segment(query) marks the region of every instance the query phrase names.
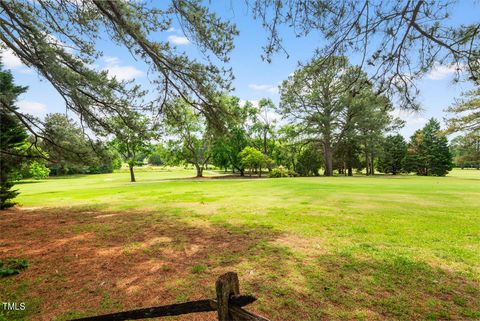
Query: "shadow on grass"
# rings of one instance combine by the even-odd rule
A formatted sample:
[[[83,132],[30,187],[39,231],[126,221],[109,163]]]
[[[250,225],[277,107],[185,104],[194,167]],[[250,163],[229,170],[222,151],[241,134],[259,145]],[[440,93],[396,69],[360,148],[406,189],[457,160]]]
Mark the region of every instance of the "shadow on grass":
[[[196,226],[181,220],[177,213],[161,212],[122,211],[116,212],[98,211],[95,207],[54,208],[23,211],[12,209],[2,214],[1,256],[6,258],[23,257],[30,262],[29,268],[22,274],[0,280],[0,295],[3,301],[25,302],[29,308],[24,311],[2,311],[4,318],[11,320],[65,320],[71,318],[150,306],[155,306],[196,299],[214,297],[214,286],[216,278],[224,272],[234,270],[235,266],[248,251],[258,243],[274,238],[274,233],[266,227],[235,230],[220,225]]]
[[[28,216],[17,210],[8,210],[2,216],[0,227],[2,231],[0,255],[4,258],[26,257],[30,267],[21,274],[0,280],[0,295],[2,300],[27,303],[27,311],[1,312],[7,320],[66,320],[70,318],[213,297],[216,277],[227,271],[239,272],[242,293],[252,293],[260,299],[248,308],[275,320],[342,320],[349,319],[382,320],[419,320],[474,319],[480,317],[478,299],[480,292],[475,281],[462,274],[396,255],[379,258],[367,253],[331,252],[303,253],[276,242],[285,235],[267,226],[261,226],[208,222],[188,218],[188,223],[178,212],[112,211],[98,211],[96,207],[72,207],[29,211]],[[204,314],[205,320],[214,318],[215,314]],[[192,320],[190,315],[179,320]]]
[[[259,311],[274,320],[449,320],[471,320],[480,318],[479,300],[480,292],[477,282],[460,273],[433,267],[425,263],[400,256],[393,256],[382,259],[370,257],[358,257],[348,253],[320,254],[307,256],[292,252],[288,247],[278,246],[268,242],[258,244],[249,254],[249,260],[256,262],[258,274],[248,280],[248,289],[260,297]]]

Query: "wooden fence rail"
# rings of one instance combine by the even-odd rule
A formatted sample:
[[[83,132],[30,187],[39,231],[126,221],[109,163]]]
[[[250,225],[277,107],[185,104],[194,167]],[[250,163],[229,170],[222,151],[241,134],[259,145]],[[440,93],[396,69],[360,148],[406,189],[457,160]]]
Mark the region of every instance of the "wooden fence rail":
[[[72,320],[73,321],[110,321],[133,320],[169,316],[173,316],[192,313],[217,311],[218,321],[269,321],[268,319],[254,314],[241,308],[257,300],[253,295],[240,295],[239,284],[239,280],[237,274],[233,272],[229,272],[220,276],[217,280],[215,285],[216,293],[216,299],[207,299],[156,307],[145,308],[115,313],[97,316],[88,317]]]

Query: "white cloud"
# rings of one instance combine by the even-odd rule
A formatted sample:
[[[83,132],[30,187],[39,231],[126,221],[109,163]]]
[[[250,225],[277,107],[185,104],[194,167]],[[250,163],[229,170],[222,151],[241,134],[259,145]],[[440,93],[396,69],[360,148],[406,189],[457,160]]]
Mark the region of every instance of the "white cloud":
[[[173,27],[171,27],[165,32],[174,32],[177,30]]]
[[[168,39],[169,41],[176,45],[186,45],[190,44],[190,42],[186,37],[182,36],[181,36],[172,35],[168,37]]]
[[[439,64],[437,61],[433,66],[432,70],[426,75],[427,78],[431,80],[440,80],[444,79],[453,74],[463,69],[461,65],[455,64],[453,64],[448,66]]]
[[[103,59],[107,65],[103,70],[107,70],[108,74],[112,77],[116,77],[116,79],[121,81],[124,80],[131,80],[140,77],[144,76],[144,72],[138,69],[133,66],[120,66],[120,59],[117,57],[105,56]]]
[[[278,94],[278,87],[273,85],[265,85],[253,84],[249,84],[248,87],[256,91],[260,91],[267,92],[271,94]]]
[[[21,100],[16,103],[16,105],[22,112],[30,114],[37,115],[37,116],[43,114],[46,110],[47,108],[45,104],[33,101],[23,100]]]
[[[418,128],[426,124],[428,120],[424,117],[423,117],[421,113],[417,112],[405,111],[407,110],[405,110],[396,109],[389,113],[393,116],[397,117],[405,121],[405,126],[408,127],[418,127]]]
[[[17,57],[11,49],[7,49],[0,52],[1,60],[3,64],[6,69],[12,69],[24,66],[24,65],[21,60]]]
[[[110,56],[106,56],[104,57],[103,58],[103,59],[107,65],[118,65],[120,63],[120,59],[117,57]]]

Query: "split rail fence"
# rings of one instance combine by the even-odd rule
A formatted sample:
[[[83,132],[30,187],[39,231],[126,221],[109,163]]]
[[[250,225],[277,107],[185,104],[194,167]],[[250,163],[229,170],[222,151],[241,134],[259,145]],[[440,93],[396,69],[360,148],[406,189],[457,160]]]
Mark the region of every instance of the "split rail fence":
[[[240,295],[239,286],[239,280],[237,274],[233,272],[229,272],[220,276],[216,281],[215,287],[216,291],[216,299],[207,299],[169,305],[139,309],[96,316],[88,317],[72,320],[73,321],[109,321],[132,320],[163,317],[168,316],[176,316],[185,314],[217,311],[218,321],[269,321],[268,319],[254,314],[241,308],[257,300],[253,295]]]

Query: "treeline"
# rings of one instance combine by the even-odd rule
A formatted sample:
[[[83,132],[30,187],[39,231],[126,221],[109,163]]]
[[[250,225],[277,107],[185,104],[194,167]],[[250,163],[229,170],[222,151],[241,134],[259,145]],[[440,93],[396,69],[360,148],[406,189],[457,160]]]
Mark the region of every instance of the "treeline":
[[[277,107],[270,99],[262,99],[255,105],[250,102],[241,103],[240,98],[224,95],[211,99],[220,112],[213,117],[201,111],[206,108],[180,98],[166,102],[164,113],[158,118],[149,117],[142,112],[127,108],[124,114],[107,118],[104,128],[90,133],[63,114],[48,114],[42,124],[41,135],[31,136],[27,134],[28,123],[21,123],[16,115],[15,99],[27,88],[14,85],[11,73],[0,70],[3,102],[10,108],[1,108],[2,162],[1,207],[8,207],[16,192],[11,190],[14,180],[31,177],[39,179],[52,175],[107,173],[120,168],[123,162],[129,166],[131,182],[135,181],[134,167],[142,164],[163,165],[192,164],[196,169],[197,176],[201,177],[205,168],[213,166],[241,176],[268,173],[270,177],[335,175],[353,176],[354,172],[373,175],[377,172],[392,174],[409,173],[443,176],[454,166],[479,168],[480,145],[476,118],[465,116],[450,119],[449,131],[442,131],[438,120],[432,119],[421,129],[417,130],[408,142],[396,132],[405,124],[399,119],[392,116],[393,106],[388,97],[376,93],[365,72],[349,63],[344,56],[313,60],[296,71],[280,85],[280,102]],[[449,108],[449,112],[475,111],[478,107],[478,91],[473,91],[473,100],[461,101]],[[454,138],[450,147],[445,134],[450,132],[466,131],[465,135]]]

